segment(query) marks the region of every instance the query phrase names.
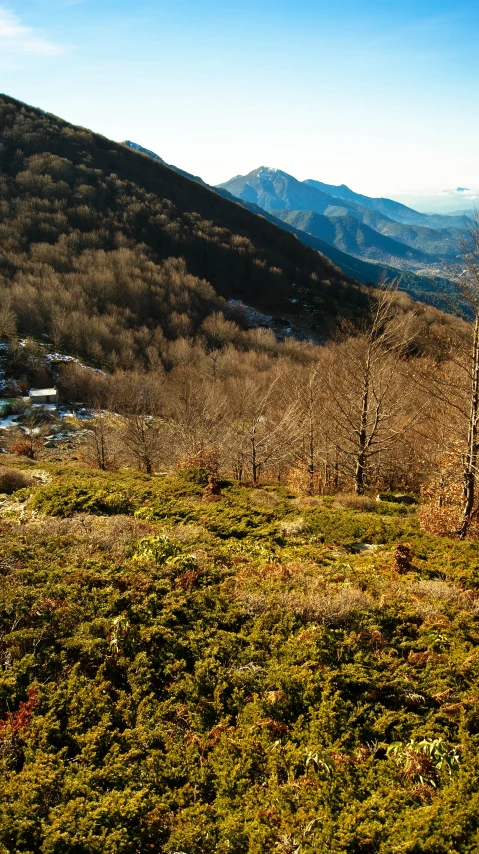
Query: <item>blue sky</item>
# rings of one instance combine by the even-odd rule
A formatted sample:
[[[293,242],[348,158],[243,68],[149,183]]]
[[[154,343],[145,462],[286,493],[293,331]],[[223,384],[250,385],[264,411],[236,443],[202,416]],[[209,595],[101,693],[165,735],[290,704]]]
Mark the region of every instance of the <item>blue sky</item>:
[[[129,138],[158,152],[164,159],[215,183],[265,164],[278,167],[302,179],[310,177],[332,183],[346,183],[363,193],[397,195],[415,190],[442,191],[459,186],[479,189],[479,50],[479,0],[381,0],[240,0],[180,0],[149,2],[145,0],[0,0],[0,90],[118,140]]]

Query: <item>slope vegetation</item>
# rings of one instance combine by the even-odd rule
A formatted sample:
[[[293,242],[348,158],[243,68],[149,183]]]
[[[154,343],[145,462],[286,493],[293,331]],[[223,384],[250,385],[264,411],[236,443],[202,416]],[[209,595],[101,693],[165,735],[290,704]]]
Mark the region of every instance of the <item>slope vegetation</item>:
[[[378,231],[384,230],[386,236],[394,237],[395,243],[385,242],[380,235],[369,235],[369,252],[363,252],[364,246],[344,235],[335,240],[337,218],[352,218],[346,209],[334,208],[335,216],[327,217],[307,211],[302,211],[302,221],[324,223],[323,231],[314,228],[306,229],[291,221],[289,210],[275,208],[272,213],[244,196],[250,193],[238,197],[221,185],[210,189],[231,201],[240,202],[246,209],[294,235],[302,242],[324,255],[340,268],[344,275],[364,284],[376,284],[383,280],[400,279],[400,287],[414,298],[448,311],[460,309],[454,285],[441,275],[431,275],[429,270],[423,275],[412,272],[413,268],[420,269],[432,266],[441,268],[441,261],[420,250],[424,242],[433,252],[438,251],[452,257],[457,254],[457,237],[421,227],[403,226],[369,209],[362,209],[362,219],[356,219],[357,223],[371,221]],[[132,141],[125,141],[125,145],[164,163],[160,156]],[[174,165],[170,165],[171,169],[205,186],[209,186],[199,177],[183,171]],[[241,193],[241,187],[236,183],[231,189]],[[347,252],[342,248],[347,242],[351,248]],[[354,230],[355,226],[350,221],[348,230]],[[408,244],[405,249],[398,245],[400,243]]]
[[[348,313],[365,304],[362,292],[324,257],[264,219],[147,156],[4,96],[0,101],[0,139],[2,162],[0,181],[0,301],[4,334],[16,326],[20,334],[49,335],[65,347],[100,362],[112,352],[126,366],[158,343],[158,337],[195,334],[205,316],[225,305],[219,299],[234,297],[275,313],[291,308],[290,298],[300,290],[307,305],[315,307],[315,323],[331,321],[339,312]]]
[[[472,854],[478,847],[478,731],[477,546],[421,534],[412,511],[368,501],[345,510],[340,498],[301,502],[281,487],[253,490],[226,483],[216,503],[203,501],[199,470],[165,477],[103,473],[51,466],[28,469],[30,486],[3,500],[0,611],[3,667],[0,682],[0,847],[15,854],[148,854],[155,851],[201,854],[291,854],[363,854],[405,852]],[[412,558],[408,567],[397,561],[397,542],[409,541]],[[351,546],[359,540],[377,548],[358,555]]]

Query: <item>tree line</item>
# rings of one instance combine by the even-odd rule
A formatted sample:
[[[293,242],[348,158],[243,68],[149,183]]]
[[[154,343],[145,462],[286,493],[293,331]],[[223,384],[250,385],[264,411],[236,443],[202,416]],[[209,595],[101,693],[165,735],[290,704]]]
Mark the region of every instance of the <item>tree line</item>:
[[[219,332],[227,322],[221,314],[208,317],[207,328],[218,333],[216,344],[192,345],[168,371],[160,364],[146,371],[122,370],[102,374],[72,362],[62,368],[59,385],[62,399],[89,407],[93,416],[82,424],[81,457],[90,465],[106,470],[128,465],[150,474],[178,465],[199,467],[209,474],[232,477],[247,485],[276,480],[305,495],[351,490],[359,496],[376,491],[418,492],[435,484],[431,501],[442,508],[453,504],[457,530],[466,535],[477,511],[476,495],[461,498],[456,487],[469,484],[476,465],[477,443],[471,447],[471,424],[477,432],[477,411],[471,422],[471,377],[478,368],[471,365],[471,353],[477,363],[477,341],[470,326],[458,320],[427,324],[419,307],[417,313],[405,311],[395,287],[384,287],[373,297],[368,318],[354,328],[344,320],[333,339],[321,347],[290,341],[280,345],[269,330],[260,329],[242,333],[256,340],[256,348],[240,349]],[[455,490],[448,496],[443,474],[446,458],[455,473]],[[433,341],[428,351],[428,335]]]

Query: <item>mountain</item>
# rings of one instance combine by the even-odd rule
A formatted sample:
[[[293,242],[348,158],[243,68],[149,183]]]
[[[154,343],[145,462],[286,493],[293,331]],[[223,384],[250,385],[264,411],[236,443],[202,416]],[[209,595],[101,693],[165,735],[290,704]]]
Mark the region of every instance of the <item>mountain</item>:
[[[288,211],[283,210],[275,212],[277,217],[301,230],[317,237],[345,252],[356,257],[406,269],[416,270],[421,267],[425,268],[437,263],[437,259],[410,246],[378,233],[368,226],[360,222],[351,215],[329,217],[309,211]]]
[[[325,215],[332,219],[337,217],[352,216],[359,222],[383,235],[410,247],[426,255],[437,256],[429,259],[428,263],[432,273],[440,270],[442,257],[451,260],[457,256],[458,244],[462,231],[451,226],[438,229],[423,225],[409,225],[395,221],[379,211],[361,204],[351,199],[334,197],[308,182],[301,182],[286,173],[276,169],[261,167],[244,176],[238,176],[219,186],[241,199],[256,203],[265,209],[276,214],[280,210],[303,211]],[[377,258],[383,258],[383,243],[378,239]],[[445,220],[463,224],[463,218],[446,218]],[[345,187],[345,196],[358,196]],[[369,255],[361,255],[366,261]],[[401,252],[395,257],[402,258]]]
[[[304,183],[308,186],[316,189],[333,197],[358,204],[376,211],[400,223],[411,225],[416,225],[442,229],[451,227],[460,229],[464,227],[464,216],[441,214],[429,214],[421,213],[401,203],[385,198],[376,198],[357,193],[345,185],[332,185],[308,178]]]
[[[271,315],[300,316],[305,336],[316,327],[328,328],[338,314],[361,312],[367,303],[364,290],[323,255],[266,219],[151,157],[3,95],[0,99],[0,138],[2,170],[0,177],[0,275],[1,335],[15,327],[20,335],[49,336],[65,349],[97,364],[128,366],[156,357],[166,341],[193,339],[210,313],[230,311],[226,299],[240,300]]]
[[[256,204],[269,211],[284,210],[309,210],[324,214],[330,213],[332,209],[344,213],[347,208],[338,204],[337,199],[298,180],[281,170],[267,167],[261,167],[244,176],[238,176],[217,186],[225,189],[239,198]]]
[[[376,284],[383,280],[399,279],[401,289],[418,299],[447,311],[451,311],[451,306],[458,307],[457,296],[454,286],[441,275],[418,275],[407,269],[409,265],[404,260],[410,250],[394,245],[395,252],[376,252],[376,258],[381,258],[382,262],[371,262],[353,254],[348,254],[336,245],[329,241],[329,235],[332,230],[324,231],[323,236],[300,228],[288,220],[288,212],[276,210],[272,213],[262,208],[255,202],[237,198],[228,190],[223,187],[210,187],[200,178],[184,171],[170,164],[169,168],[199,183],[235,203],[240,204],[256,215],[262,217],[283,230],[295,235],[299,240],[325,256],[342,271],[344,275],[364,284]],[[136,143],[124,142],[131,148],[166,165],[160,156]],[[365,217],[382,219],[394,228],[395,226],[414,232],[414,227],[400,226],[375,212],[365,209]],[[410,253],[410,258],[415,256],[419,267],[423,266],[428,255]],[[390,265],[389,260],[392,256],[398,262],[402,257],[406,270]],[[430,229],[426,230],[440,243],[437,233]],[[335,218],[331,218],[331,226],[334,228]],[[427,231],[418,227],[418,231]]]

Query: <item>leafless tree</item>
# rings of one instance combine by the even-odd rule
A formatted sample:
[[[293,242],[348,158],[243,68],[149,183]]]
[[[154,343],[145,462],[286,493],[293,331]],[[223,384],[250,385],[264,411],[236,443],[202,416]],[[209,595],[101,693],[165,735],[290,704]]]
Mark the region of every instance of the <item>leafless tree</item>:
[[[466,537],[475,509],[475,505],[479,452],[479,215],[477,211],[468,229],[468,235],[461,241],[462,269],[456,281],[459,291],[469,306],[474,317],[468,364],[469,393],[468,400],[467,447],[463,460],[464,499],[459,534],[462,538]]]
[[[364,494],[368,471],[372,458],[382,453],[394,443],[401,434],[408,430],[415,416],[408,412],[405,384],[402,380],[402,362],[411,339],[411,315],[402,315],[395,307],[394,298],[396,283],[378,288],[371,302],[370,320],[357,331],[348,324],[342,324],[343,340],[329,349],[329,364],[325,371],[324,380],[330,401],[331,418],[335,425],[343,465],[351,473],[356,494]]]
[[[233,379],[228,385],[230,405],[230,415],[229,446],[235,475],[241,482],[247,469],[255,486],[266,468],[274,463],[276,467],[280,461],[291,454],[291,448],[295,436],[294,425],[297,418],[297,403],[295,397],[285,393],[284,377],[280,368],[275,371],[268,372],[261,376],[247,375],[241,378]]]
[[[92,416],[87,423],[87,431],[84,442],[85,449],[91,462],[99,469],[104,471],[116,468],[118,462],[119,448],[119,438],[121,434],[121,420],[111,410],[107,402],[106,408],[96,408]]]
[[[127,451],[133,458],[139,470],[151,475],[162,458],[165,441],[165,424],[162,416],[163,384],[163,377],[158,375],[146,376],[137,375],[132,382],[118,383],[115,390],[116,396],[116,407],[122,418],[123,428],[121,436],[122,442]]]

